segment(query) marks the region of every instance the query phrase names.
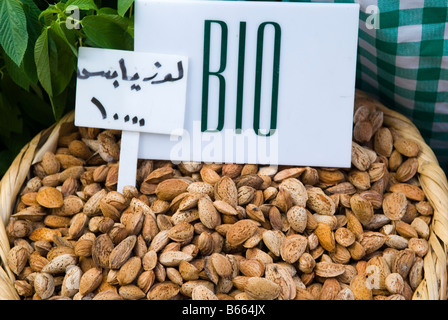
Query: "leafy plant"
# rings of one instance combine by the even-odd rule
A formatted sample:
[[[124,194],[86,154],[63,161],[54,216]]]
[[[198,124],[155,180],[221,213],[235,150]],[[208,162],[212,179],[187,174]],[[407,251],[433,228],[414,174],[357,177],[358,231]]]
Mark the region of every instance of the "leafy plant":
[[[19,151],[36,134],[41,130],[48,127],[73,108],[75,100],[76,67],[78,47],[83,46],[128,50],[133,50],[133,0],[104,1],[100,0],[62,0],[58,2],[39,0],[0,0],[0,177],[4,174]]]

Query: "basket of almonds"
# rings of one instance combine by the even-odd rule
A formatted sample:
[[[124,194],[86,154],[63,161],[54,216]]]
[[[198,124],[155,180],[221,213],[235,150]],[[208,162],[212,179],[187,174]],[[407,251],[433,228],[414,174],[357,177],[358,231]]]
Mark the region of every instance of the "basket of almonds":
[[[74,114],[70,113],[52,127],[42,132],[25,146],[1,181],[0,198],[1,215],[0,228],[0,299],[13,300],[269,300],[447,300],[448,191],[447,180],[432,151],[425,143],[416,127],[404,116],[389,109],[363,92],[357,90],[354,112],[351,168],[326,168],[185,162],[179,164],[158,160],[139,160],[136,186],[126,186],[122,192],[117,192],[120,139],[120,131],[74,127]]]

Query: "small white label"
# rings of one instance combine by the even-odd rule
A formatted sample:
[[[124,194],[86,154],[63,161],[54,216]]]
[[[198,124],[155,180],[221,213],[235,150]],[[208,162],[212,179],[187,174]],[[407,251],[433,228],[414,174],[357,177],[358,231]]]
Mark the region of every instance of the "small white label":
[[[79,126],[163,134],[170,134],[183,129],[186,103],[186,93],[188,62],[187,57],[175,55],[82,47],[79,48],[77,78],[75,114],[75,124]]]

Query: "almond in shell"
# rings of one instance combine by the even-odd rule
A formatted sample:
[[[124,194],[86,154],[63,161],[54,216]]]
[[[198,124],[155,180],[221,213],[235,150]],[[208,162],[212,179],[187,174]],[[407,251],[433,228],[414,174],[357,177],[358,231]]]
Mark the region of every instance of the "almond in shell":
[[[338,280],[334,278],[328,278],[324,281],[320,294],[320,300],[335,300],[337,296],[341,289],[341,287]]]
[[[361,195],[357,194],[354,194],[350,199],[350,206],[352,211],[356,216],[360,222],[364,226],[368,224],[372,221],[374,214],[374,210],[372,205],[369,200],[364,199]]]
[[[281,245],[285,237],[284,233],[278,230],[267,230],[262,234],[263,241],[267,248],[276,256],[280,256],[280,253]]]
[[[271,202],[271,204],[277,207],[282,212],[287,212],[293,205],[291,194],[285,189],[280,189],[275,198]]]
[[[247,216],[256,221],[263,222],[265,222],[265,218],[263,213],[259,207],[257,205],[253,204],[248,204],[246,207],[246,212]]]
[[[287,178],[282,181],[279,185],[279,190],[284,190],[288,192],[289,193],[292,200],[292,205],[298,205],[304,207],[305,207],[308,199],[308,194],[305,187],[301,181],[295,178]]]
[[[290,168],[284,169],[280,171],[274,175],[273,179],[275,182],[279,182],[286,179],[291,178],[297,178],[301,175],[304,170],[305,172],[305,168],[304,168],[292,167],[294,168]]]
[[[222,254],[216,252],[211,255],[211,262],[218,275],[223,278],[230,278],[233,270],[232,265],[227,257]]]
[[[52,229],[44,227],[40,227],[42,228],[37,228],[33,230],[31,234],[29,235],[29,239],[33,241],[46,241],[53,242],[55,236],[61,236],[61,232],[57,229]]]
[[[276,283],[268,279],[259,277],[250,277],[247,281],[246,285],[244,287],[246,294],[251,298],[255,300],[274,300],[279,296],[280,292],[280,286]]]
[[[269,177],[256,174],[257,173],[252,173],[250,174],[241,175],[235,179],[235,183],[238,190],[242,187],[249,187],[258,190],[266,188],[268,181],[269,183],[272,181]]]
[[[317,171],[318,171],[319,179],[320,183],[324,185],[331,186],[336,185],[341,182],[345,180],[345,176],[343,172],[340,170],[333,168],[318,168]]]
[[[366,255],[374,252],[381,248],[384,244],[386,240],[386,236],[384,234],[377,232],[370,231],[364,233],[360,242],[360,244],[364,247]]]
[[[411,249],[407,248],[399,252],[392,265],[391,271],[394,273],[398,273],[405,279],[408,275],[414,262],[415,258],[415,252]]]
[[[119,243],[118,245],[113,248],[109,255],[109,267],[112,269],[119,269],[128,259],[136,243],[137,239],[138,238],[134,235],[130,235]]]
[[[349,262],[351,258],[351,255],[347,248],[336,243],[336,246],[334,251],[329,253],[329,255],[332,261],[336,263],[338,263],[345,264]]]
[[[156,194],[159,199],[162,200],[170,201],[180,194],[184,193],[187,190],[189,183],[184,180],[180,179],[168,179],[159,183],[155,191]]]
[[[238,215],[238,211],[231,205],[227,202],[221,200],[217,200],[213,202],[213,204],[218,211],[223,214],[230,215]]]
[[[391,220],[401,220],[406,213],[406,209],[408,202],[406,198],[406,195],[400,192],[393,192],[385,195],[383,202],[383,210],[385,215]]]
[[[395,177],[398,181],[403,182],[405,182],[409,180],[413,177],[414,177],[417,172],[418,168],[418,162],[417,158],[409,158],[403,162],[398,168],[396,171]]]
[[[264,275],[265,267],[264,263],[259,260],[255,259],[244,259],[239,262],[239,269],[241,273],[245,276],[250,277],[260,277]]]
[[[194,226],[189,223],[183,221],[169,229],[168,236],[171,240],[179,242],[183,242],[188,240],[192,238],[194,234]]]
[[[355,276],[354,276],[350,284],[350,288],[353,293],[355,300],[372,300],[373,298],[372,289],[369,288],[367,284],[367,277],[364,275],[357,275]]]
[[[380,255],[373,257],[367,262],[366,273],[368,280],[371,280],[371,289],[377,289],[382,290],[386,289],[386,279],[390,273],[390,269],[384,258]]]
[[[235,208],[237,207],[238,203],[238,191],[237,187],[235,183],[230,177],[226,176],[224,176],[218,180],[214,186],[214,199],[216,200],[220,200],[224,201],[228,203]]]
[[[239,164],[224,164],[222,168],[222,175],[224,176],[228,176],[233,179],[237,177],[241,174],[243,167],[243,165]]]
[[[258,224],[254,221],[250,219],[242,219],[232,225],[228,230],[226,234],[226,239],[230,245],[235,246],[241,244],[252,236],[256,232],[258,228]]]
[[[305,251],[307,247],[308,242],[307,238],[298,234],[288,236],[282,241],[280,249],[280,255],[284,261],[292,264],[299,260],[299,259]]]
[[[170,267],[174,267],[178,266],[182,262],[180,261],[185,261],[190,262],[193,258],[190,254],[180,251],[165,251],[167,252],[162,252],[159,256],[159,262],[164,266]]]
[[[346,216],[347,222],[346,226],[355,236],[357,240],[359,240],[364,231],[362,225],[359,220],[350,209],[346,209]]]
[[[330,252],[334,251],[335,249],[335,240],[333,232],[328,224],[324,223],[318,223],[317,227],[314,231],[314,232],[317,236],[319,240],[319,242],[324,249]]]
[[[146,297],[146,294],[137,286],[132,284],[128,284],[128,285],[121,286],[118,291],[119,295],[123,297],[123,299],[128,300],[138,300],[142,299]]]
[[[344,227],[340,227],[335,231],[334,235],[335,237],[335,241],[339,244],[345,247],[347,247],[351,245],[355,242],[356,238],[354,233],[348,229]]]
[[[355,169],[356,170],[351,170],[348,174],[348,179],[354,186],[360,190],[366,190],[370,188],[370,177],[368,172],[366,171],[357,170]]]
[[[192,300],[219,300],[215,293],[206,287],[202,285],[197,285],[192,291],[192,296],[191,294]]]
[[[34,286],[36,293],[39,297],[39,298],[44,300],[50,298],[53,294],[55,290],[55,281],[53,276],[47,273],[44,273],[38,272],[34,280]]]
[[[308,222],[308,216],[306,208],[302,206],[296,205],[295,205],[288,210],[286,215],[289,226],[297,232],[302,233],[306,229]]]
[[[427,239],[429,238],[430,234],[430,230],[429,226],[422,217],[418,217],[414,219],[411,224],[411,227],[414,228],[420,238]]]
[[[221,225],[221,216],[213,204],[213,202],[209,199],[205,197],[202,197],[198,202],[199,219],[207,228],[212,229],[216,228],[220,223]]]
[[[14,246],[9,250],[8,255],[8,265],[11,270],[17,275],[19,275],[25,267],[29,257],[30,257],[30,253],[25,246]]]
[[[63,196],[61,192],[57,189],[53,187],[47,187],[42,189],[37,193],[36,197],[36,201],[42,206],[46,208],[58,208],[62,206],[64,202],[63,201]]]
[[[203,181],[212,185],[215,185],[220,179],[221,178],[217,172],[211,168],[207,167],[203,167],[200,171],[200,173],[202,180]]]
[[[137,277],[139,273],[142,266],[142,262],[140,258],[136,256],[129,258],[120,268],[116,276],[118,281],[118,284],[122,286],[128,285],[132,283]]]
[[[265,278],[274,282],[278,284],[280,288],[280,292],[278,298],[280,300],[293,300],[297,294],[296,290],[296,286],[294,280],[291,275],[286,268],[279,264],[274,263],[266,265],[265,270]]]
[[[180,286],[170,281],[163,281],[165,282],[158,283],[153,286],[148,292],[146,297],[150,300],[168,300],[172,298],[178,294],[180,290]]]
[[[99,267],[105,268],[109,267],[109,258],[110,254],[114,248],[114,244],[108,234],[102,234],[97,237],[93,242],[92,249],[92,258],[94,263]]]
[[[188,186],[187,191],[190,193],[194,193],[205,194],[211,197],[214,195],[214,186],[208,183],[200,181],[196,181],[198,182],[193,182]]]
[[[390,293],[393,294],[400,294],[403,292],[404,288],[404,280],[400,274],[396,273],[390,273],[385,280],[385,286]]]
[[[58,173],[60,169],[60,164],[54,153],[50,151],[48,151],[43,154],[41,164],[43,168],[43,169],[47,175],[50,175]]]
[[[420,187],[406,183],[399,183],[392,185],[389,190],[392,192],[399,193],[403,193],[409,200],[418,201],[424,201],[425,199],[425,195],[423,191]]]
[[[413,290],[416,290],[417,288],[420,284],[423,279],[423,266],[424,262],[422,258],[420,257],[416,257],[413,266],[412,266],[408,276],[409,278],[409,284]]]
[[[371,160],[367,151],[367,150],[355,142],[352,142],[352,146],[351,159],[352,163],[358,170],[363,171],[367,171],[369,168],[371,164]]]
[[[83,296],[88,294],[93,291],[100,286],[101,283],[103,278],[102,273],[102,269],[97,267],[93,267],[95,268],[91,268],[84,273],[80,279],[79,292]]]
[[[397,137],[394,137],[394,145],[395,149],[403,155],[407,157],[415,157],[419,154],[420,150],[420,148],[418,144],[413,140],[405,138],[399,136],[395,136]]]
[[[203,286],[207,288],[212,291],[214,290],[214,284],[211,282],[207,280],[190,280],[192,281],[187,281],[183,283],[180,289],[180,293],[188,297],[192,297],[192,293],[195,287],[199,286]]]
[[[331,198],[325,194],[321,188],[312,187],[307,190],[308,196],[307,207],[319,214],[328,215],[334,215],[336,209],[335,204]]]
[[[317,262],[315,266],[314,271],[316,275],[321,277],[326,278],[336,277],[344,273],[345,271],[344,265],[330,262],[326,262],[322,261],[323,262]]]
[[[374,138],[374,148],[377,153],[386,157],[390,157],[391,154],[393,150],[393,137],[390,131],[387,127],[382,127],[375,133]]]
[[[66,270],[66,274],[65,274],[61,288],[61,295],[64,296],[72,298],[76,293],[78,293],[80,285],[80,280],[82,275],[82,271],[80,267],[78,266],[69,266]]]
[[[42,268],[42,272],[48,273],[51,274],[57,274],[64,273],[69,266],[75,265],[78,263],[78,259],[75,255],[69,254],[63,254],[58,256],[53,259],[47,264]]]

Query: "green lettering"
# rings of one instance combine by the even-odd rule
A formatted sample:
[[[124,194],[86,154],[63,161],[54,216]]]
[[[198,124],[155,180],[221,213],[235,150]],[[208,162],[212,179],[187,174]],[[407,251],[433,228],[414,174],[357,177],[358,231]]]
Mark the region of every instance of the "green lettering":
[[[224,125],[225,107],[225,93],[226,87],[225,78],[220,74],[225,70],[227,61],[227,47],[228,29],[225,22],[217,20],[205,20],[204,33],[204,42],[203,73],[202,96],[201,132],[209,131],[207,132],[221,131]],[[209,81],[210,76],[216,76],[219,81],[219,100],[218,123],[216,130],[209,130],[207,125],[208,119]],[[215,72],[210,71],[210,51],[211,29],[212,22],[218,24],[221,28],[221,43],[220,62],[219,69]]]
[[[238,64],[237,92],[236,111],[236,124],[235,128],[237,133],[241,133],[242,125],[243,98],[244,76],[245,54],[246,30],[246,22],[240,22],[239,41]]]
[[[265,136],[271,136],[276,130],[277,122],[278,100],[279,76],[280,54],[281,31],[280,24],[273,22],[264,22],[259,26],[257,34],[256,70],[255,79],[254,116],[253,128],[258,135]],[[263,51],[264,33],[266,25],[272,25],[274,28],[274,45],[273,68],[272,90],[271,101],[271,117],[269,133],[263,134],[259,132],[260,126],[260,116],[261,94],[262,72]]]

